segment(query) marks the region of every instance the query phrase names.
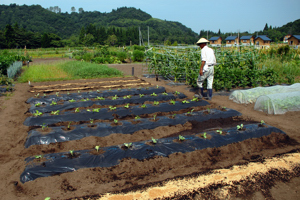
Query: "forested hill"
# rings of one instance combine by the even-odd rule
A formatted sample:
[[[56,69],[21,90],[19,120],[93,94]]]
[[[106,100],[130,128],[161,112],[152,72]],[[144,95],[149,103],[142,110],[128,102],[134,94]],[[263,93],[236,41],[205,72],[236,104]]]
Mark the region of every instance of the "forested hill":
[[[44,8],[39,5],[34,5],[30,6],[24,5],[21,6],[14,4],[8,5],[0,5],[0,30],[3,30],[7,24],[14,25],[16,22],[20,28],[23,28],[27,31],[42,33],[53,33],[64,39],[68,38],[72,35],[78,36],[82,27],[86,27],[91,24],[98,28],[103,27],[107,28],[112,26],[125,28],[132,27],[141,27],[141,29],[144,41],[147,41],[147,28],[149,25],[150,33],[150,38],[152,42],[161,42],[168,40],[172,42],[176,41],[179,43],[194,43],[197,39],[198,35],[190,29],[180,23],[156,19],[147,13],[135,8],[130,8],[124,7],[116,9],[109,13],[102,13],[97,11],[89,12],[85,12],[82,8],[81,12],[61,13],[59,9],[55,12]]]

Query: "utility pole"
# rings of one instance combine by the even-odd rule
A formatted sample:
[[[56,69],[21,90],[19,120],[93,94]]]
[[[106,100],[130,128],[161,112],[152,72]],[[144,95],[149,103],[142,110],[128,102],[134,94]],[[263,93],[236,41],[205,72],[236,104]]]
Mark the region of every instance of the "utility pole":
[[[208,29],[207,31],[207,41],[208,39]]]
[[[149,25],[148,28],[148,47],[150,47],[149,36]]]
[[[140,26],[139,29],[139,46],[141,46],[141,37]]]

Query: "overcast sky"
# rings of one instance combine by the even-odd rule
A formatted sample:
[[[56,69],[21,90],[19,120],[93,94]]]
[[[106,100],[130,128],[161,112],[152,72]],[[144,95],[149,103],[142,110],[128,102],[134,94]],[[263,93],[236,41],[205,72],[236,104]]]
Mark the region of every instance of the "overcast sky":
[[[142,0],[13,0],[1,0],[0,4],[8,5],[14,3],[21,5],[25,4],[27,5],[38,4],[45,8],[49,8],[51,6],[59,6],[63,12],[71,13],[71,7],[74,6],[78,12],[78,8],[83,8],[84,11],[90,11],[109,12],[120,7],[133,7],[138,8],[149,14],[154,18],[171,21],[177,21],[190,28],[198,34],[201,30],[210,30],[216,32],[220,29],[223,32],[242,32],[247,31],[252,33],[263,29],[266,23],[270,26],[275,27],[279,27],[289,22],[292,22],[300,18],[300,0],[225,0],[151,0],[144,1]]]

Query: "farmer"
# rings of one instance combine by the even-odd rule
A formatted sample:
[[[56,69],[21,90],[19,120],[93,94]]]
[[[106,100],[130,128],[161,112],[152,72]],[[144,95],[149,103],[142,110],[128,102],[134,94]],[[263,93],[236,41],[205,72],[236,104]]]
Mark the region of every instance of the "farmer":
[[[209,48],[206,44],[210,42],[204,38],[202,38],[196,43],[201,49],[201,66],[199,72],[199,74],[197,80],[197,85],[199,88],[196,95],[195,96],[199,98],[203,98],[203,83],[206,78],[207,80],[207,99],[210,100],[212,99],[212,88],[214,76],[214,65],[216,64],[216,60],[213,49]]]

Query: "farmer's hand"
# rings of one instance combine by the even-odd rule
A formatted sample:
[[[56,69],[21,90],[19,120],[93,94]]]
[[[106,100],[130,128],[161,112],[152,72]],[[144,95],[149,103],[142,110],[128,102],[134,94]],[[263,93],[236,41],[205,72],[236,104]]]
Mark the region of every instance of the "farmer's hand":
[[[201,69],[199,72],[200,77],[201,76],[203,76],[203,71]]]

